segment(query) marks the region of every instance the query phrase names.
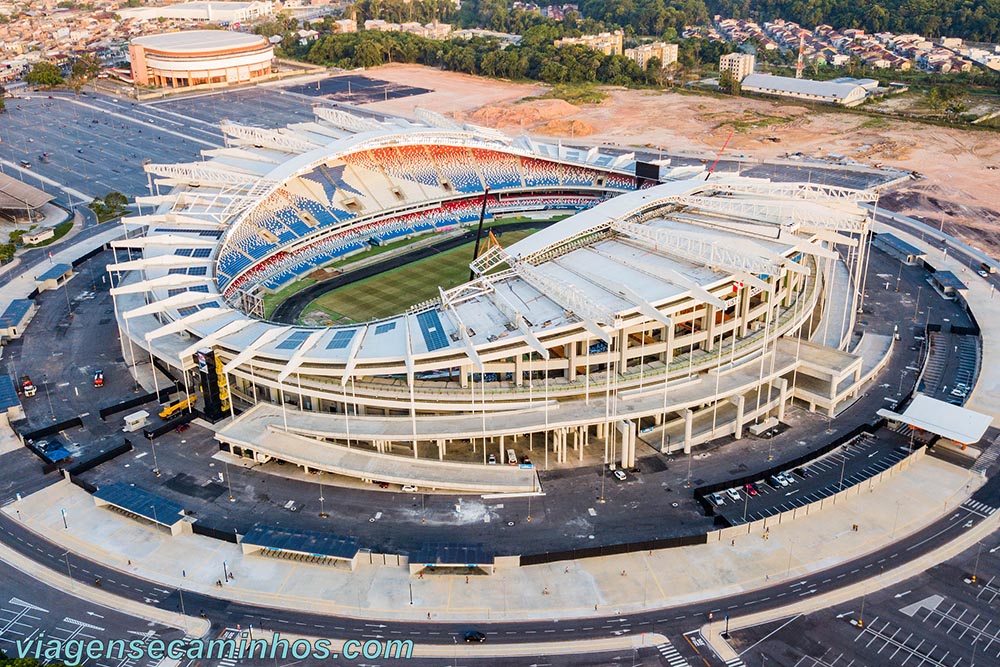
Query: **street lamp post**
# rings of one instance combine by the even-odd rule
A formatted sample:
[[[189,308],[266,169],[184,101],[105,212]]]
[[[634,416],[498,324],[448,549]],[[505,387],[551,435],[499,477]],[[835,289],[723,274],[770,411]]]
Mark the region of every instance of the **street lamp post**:
[[[235,500],[232,489],[230,475],[228,466],[228,462],[225,462],[226,474],[226,479],[229,492],[229,502],[235,502]]]
[[[70,579],[72,581],[73,579],[70,566],[70,562],[68,556],[69,551],[65,551],[63,555],[64,558],[67,566],[67,572]]]
[[[839,488],[840,491],[843,491],[844,487],[844,479],[846,468],[846,462],[847,460],[846,455],[842,454],[842,468],[840,477]]]
[[[324,502],[325,500],[324,495],[324,491],[322,481],[319,482],[320,488],[320,494],[319,499],[321,506],[321,510],[319,514],[320,518],[327,518],[328,514],[325,511]]]
[[[980,542],[978,546],[977,555],[975,560],[974,569],[973,573],[971,577],[971,582],[976,584],[978,569],[978,565],[982,549],[982,542]]]

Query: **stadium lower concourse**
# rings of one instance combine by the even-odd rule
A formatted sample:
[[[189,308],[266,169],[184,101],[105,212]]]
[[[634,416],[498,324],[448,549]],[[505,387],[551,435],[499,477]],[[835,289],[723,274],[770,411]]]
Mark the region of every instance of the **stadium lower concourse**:
[[[175,378],[206,419],[219,424],[216,438],[227,451],[260,462],[277,460],[360,479],[463,492],[530,492],[538,489],[536,469],[596,462],[633,468],[641,446],[667,453],[772,427],[792,403],[833,417],[888,361],[892,336],[851,337],[869,251],[870,212],[861,207],[876,191],[699,173],[666,180],[637,178],[635,158],[515,138],[418,111],[414,120],[381,122],[318,106],[314,121],[274,130],[226,124],[227,147],[205,152],[205,162],[146,166],[157,192],[138,200],[144,214],[122,220],[133,233],[115,244],[119,259],[107,269],[120,278],[113,292],[126,362],[151,361]],[[479,225],[482,211],[486,221],[573,213],[506,247],[487,237],[471,266],[473,279],[388,318],[320,328],[267,321],[262,300],[319,269],[400,241],[444,236]]]

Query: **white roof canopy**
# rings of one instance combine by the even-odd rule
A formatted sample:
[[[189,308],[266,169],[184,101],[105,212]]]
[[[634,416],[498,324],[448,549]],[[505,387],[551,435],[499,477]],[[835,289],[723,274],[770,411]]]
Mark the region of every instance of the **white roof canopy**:
[[[879,415],[896,420],[966,445],[978,442],[992,423],[993,417],[920,394],[916,394],[913,400],[902,415],[886,409],[878,410]]]

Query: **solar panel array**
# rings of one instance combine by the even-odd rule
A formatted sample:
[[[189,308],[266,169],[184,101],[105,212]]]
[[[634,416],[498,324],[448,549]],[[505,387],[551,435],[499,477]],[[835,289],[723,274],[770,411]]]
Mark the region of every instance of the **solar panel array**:
[[[495,554],[482,543],[424,543],[414,560],[419,563],[431,565],[480,565],[493,563]]]
[[[387,333],[395,329],[396,325],[396,322],[384,323],[386,324],[377,325],[375,329],[375,335]]]
[[[337,332],[331,341],[327,344],[326,349],[330,350],[343,349],[349,345],[354,335],[356,330],[343,330]]]
[[[297,330],[291,334],[279,344],[276,347],[276,349],[283,350],[289,350],[298,349],[311,334],[311,331],[301,330]]]
[[[281,528],[256,523],[243,538],[242,543],[279,551],[284,551],[331,558],[353,559],[359,551],[359,543],[357,538],[313,531]]]
[[[429,351],[433,351],[439,349],[444,348],[449,346],[450,342],[443,329],[438,313],[434,310],[430,310],[417,315],[417,320],[426,345]]]
[[[60,263],[52,266],[42,274],[35,279],[39,281],[42,281],[60,278],[71,270],[72,268],[70,264]]]
[[[7,328],[19,324],[33,304],[34,302],[29,299],[14,299],[8,306],[0,317],[0,328]]]
[[[177,503],[154,494],[141,488],[120,482],[114,484],[101,487],[95,492],[94,496],[122,509],[152,521],[168,526],[175,524],[182,519],[183,507]]]
[[[19,401],[13,380],[7,374],[0,376],[0,410],[5,411],[14,406],[18,405]]]

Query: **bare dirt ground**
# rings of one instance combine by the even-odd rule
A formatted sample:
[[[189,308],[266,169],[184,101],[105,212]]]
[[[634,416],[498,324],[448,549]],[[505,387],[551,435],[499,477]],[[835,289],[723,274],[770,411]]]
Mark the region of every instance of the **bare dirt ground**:
[[[605,88],[608,98],[599,104],[577,106],[558,100],[518,101],[545,93],[546,86],[509,83],[412,65],[393,65],[377,69],[372,75],[390,81],[427,87],[435,91],[425,95],[371,104],[376,109],[409,116],[414,107],[426,108],[461,121],[501,129],[511,134],[526,133],[572,139],[579,143],[661,147],[667,151],[715,155],[734,126],[738,129],[725,152],[732,155],[745,154],[761,160],[798,152],[813,156],[838,155],[864,162],[920,172],[927,178],[905,183],[881,199],[886,206],[904,214],[917,215],[993,255],[1000,257],[1000,169],[1000,134],[989,131],[960,130],[833,111],[819,111],[792,104],[740,98],[719,98],[702,94]]]

